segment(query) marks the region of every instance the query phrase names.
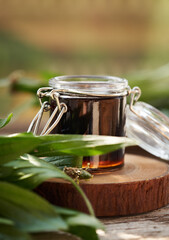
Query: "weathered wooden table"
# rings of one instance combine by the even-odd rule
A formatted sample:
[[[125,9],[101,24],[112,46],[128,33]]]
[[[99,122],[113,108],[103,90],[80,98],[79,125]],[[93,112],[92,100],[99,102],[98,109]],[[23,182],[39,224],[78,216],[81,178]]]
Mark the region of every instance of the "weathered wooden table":
[[[167,206],[149,213],[126,217],[114,218],[104,218],[100,220],[105,224],[106,228],[106,232],[104,237],[100,238],[106,240],[112,239],[111,240],[115,239],[116,240],[126,239],[131,240],[129,239],[138,240],[144,239],[151,240],[157,240],[155,239],[165,240],[169,239],[169,205]]]
[[[104,236],[100,236],[100,240],[143,240],[141,239],[150,240],[168,240],[169,238],[169,205],[167,206],[149,213],[126,217],[104,218],[100,218],[100,221],[105,225],[106,231]],[[42,234],[37,234],[35,238],[37,240],[73,240],[77,240],[77,238],[73,236],[65,234],[45,233]]]

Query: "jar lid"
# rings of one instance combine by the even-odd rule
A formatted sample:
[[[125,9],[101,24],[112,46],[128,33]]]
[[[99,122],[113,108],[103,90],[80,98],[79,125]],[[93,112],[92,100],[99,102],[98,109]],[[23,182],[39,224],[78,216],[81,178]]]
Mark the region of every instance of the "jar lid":
[[[53,78],[49,80],[49,86],[55,89],[56,89],[63,94],[71,95],[75,95],[98,96],[123,96],[128,94],[129,89],[128,85],[128,81],[125,79],[120,78],[111,76],[106,76],[86,75],[73,75],[71,76],[60,76]]]
[[[165,160],[169,160],[169,118],[161,112],[152,106],[144,102],[138,102],[133,105],[127,106],[127,113],[126,128],[127,136],[134,139],[138,142],[138,145],[150,153]]]

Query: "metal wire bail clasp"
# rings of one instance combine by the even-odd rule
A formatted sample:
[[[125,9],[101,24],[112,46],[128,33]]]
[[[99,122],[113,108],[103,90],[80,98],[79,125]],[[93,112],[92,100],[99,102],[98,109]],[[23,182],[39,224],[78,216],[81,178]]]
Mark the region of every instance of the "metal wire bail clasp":
[[[40,134],[41,135],[48,135],[56,126],[59,122],[64,113],[67,112],[67,107],[65,103],[60,103],[59,100],[59,93],[54,89],[47,87],[42,88],[38,89],[37,94],[38,97],[40,102],[41,107],[39,111],[34,118],[31,123],[27,131],[27,132],[31,132],[33,130],[33,134],[37,135],[40,125],[42,119],[43,113],[48,111],[51,110],[51,106],[49,102],[47,101],[42,102],[42,100],[44,97],[48,97],[56,101],[56,108],[55,108]],[[51,124],[55,116],[56,118],[56,119],[53,124]]]
[[[134,109],[133,108],[134,104],[137,102],[141,95],[141,89],[138,87],[133,87],[135,88],[131,89],[129,95],[130,93],[130,102],[129,107],[131,111],[135,113]]]

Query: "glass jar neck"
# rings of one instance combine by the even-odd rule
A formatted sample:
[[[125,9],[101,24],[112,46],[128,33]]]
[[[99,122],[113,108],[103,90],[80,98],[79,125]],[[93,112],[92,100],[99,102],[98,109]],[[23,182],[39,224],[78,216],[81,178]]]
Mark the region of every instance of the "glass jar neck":
[[[111,97],[116,96],[123,96],[128,95],[128,93],[130,89],[128,85],[128,81],[125,79],[120,78],[111,76],[106,76],[84,75],[73,75],[71,76],[61,76],[50,79],[49,83],[50,87],[54,88],[55,89],[59,92],[63,94],[81,96],[106,96],[104,97],[109,96]]]

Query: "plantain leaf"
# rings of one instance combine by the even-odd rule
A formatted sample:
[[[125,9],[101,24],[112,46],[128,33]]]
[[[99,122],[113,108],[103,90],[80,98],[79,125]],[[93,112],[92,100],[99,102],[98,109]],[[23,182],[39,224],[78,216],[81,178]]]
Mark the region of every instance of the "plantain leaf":
[[[10,182],[26,188],[32,189],[34,188],[47,179],[55,177],[56,178],[61,178],[66,180],[72,183],[77,190],[83,197],[86,204],[91,215],[95,215],[94,214],[91,204],[82,190],[75,182],[75,181],[63,172],[53,165],[35,157],[27,154],[19,159],[8,163],[1,167],[1,173],[0,178],[1,180]]]
[[[29,234],[28,234],[17,229],[13,226],[2,224],[0,224],[0,239],[7,240],[30,240],[32,239]]]
[[[55,208],[46,201],[39,196],[34,193],[14,185],[6,182],[0,182],[0,215],[3,217],[15,222],[15,227],[23,231],[31,232],[44,231],[48,231],[67,230],[68,226],[58,213],[56,212]]]
[[[80,158],[79,156],[65,155],[61,155],[63,156],[58,156],[48,157],[44,158],[44,160],[55,165],[57,167],[61,169],[62,169],[66,166],[67,167],[76,167],[80,168],[82,167],[82,163],[83,159],[80,155]]]
[[[28,234],[22,235],[22,231],[25,232],[44,232],[62,230],[67,231],[77,236],[81,237],[85,240],[89,239],[94,240],[99,239],[96,233],[97,229],[103,229],[103,225],[93,216],[92,216],[72,210],[65,209],[58,207],[52,206],[45,200],[40,197],[34,193],[24,189],[8,183],[4,182],[0,182],[0,214],[4,219],[0,218],[0,231],[2,226],[7,225],[2,230],[2,236],[7,236],[7,237],[3,239],[12,239],[10,234],[14,234],[14,239],[23,239],[25,240],[30,239]],[[11,231],[8,236],[8,230]]]
[[[83,239],[84,240],[99,240],[99,238],[97,234],[96,235],[96,230],[90,227],[78,225],[78,222],[77,225],[72,226],[69,231],[71,233],[74,235],[76,235]]]
[[[18,134],[14,134],[5,136],[0,136],[0,150],[1,148],[0,155],[0,164],[10,161],[18,157],[23,154],[32,150],[40,143],[40,139],[34,137],[32,133],[22,133]]]
[[[68,224],[69,226],[69,232],[75,235],[80,237],[84,240],[89,240],[87,239],[93,240],[97,240],[99,239],[97,233],[96,235],[96,230],[104,230],[104,228],[102,224],[95,218],[91,216],[87,215],[83,213],[80,213],[76,211],[67,209],[59,208],[61,207],[56,207],[58,213],[62,215],[62,216]]]
[[[0,164],[4,163],[14,159],[25,153],[31,152],[33,155],[43,157],[61,155],[89,156],[96,155],[100,155],[112,151],[114,151],[120,148],[127,146],[135,145],[136,144],[133,140],[123,137],[98,136],[94,135],[61,135],[35,136],[31,133],[22,133],[20,134],[16,134],[5,136],[0,136],[0,146],[1,150],[0,153]]]
[[[9,123],[13,115],[12,113],[10,114],[9,114],[7,118],[3,119],[0,119],[0,128],[2,128]]]
[[[35,94],[39,88],[44,87],[44,82],[36,79],[26,78],[27,77],[23,77],[14,82],[12,88],[13,86],[13,90],[17,91],[26,92],[34,93]],[[47,86],[47,83],[46,84]]]
[[[61,135],[57,134],[59,135],[52,135],[36,137],[41,140],[41,142],[36,149],[31,152],[33,155],[41,157],[63,155],[88,156],[105,154],[106,153],[117,150],[123,147],[134,145],[136,145],[135,141],[125,137],[114,137],[108,136],[86,135]]]
[[[93,240],[98,239],[96,232],[96,229],[100,228],[99,222],[94,222],[95,218],[92,216],[85,217],[85,215],[79,216],[78,213],[72,215],[69,211],[66,218],[66,209],[64,213],[58,212],[55,208],[35,194],[6,182],[0,182],[0,215],[10,220],[14,221],[17,228],[22,231],[30,232],[49,231],[64,230],[81,237],[85,240],[89,239]],[[70,181],[77,189],[81,193],[85,200],[91,214],[93,214],[92,208],[88,200],[78,185],[76,185],[74,181],[62,172],[58,170],[55,166],[35,157],[29,155],[25,155],[18,160],[8,162],[15,156],[22,153],[14,150],[12,158],[12,156],[6,160],[6,164],[1,166],[1,174],[0,175],[1,179],[29,187],[36,186],[48,178],[55,177],[63,178]],[[0,137],[0,146],[6,145],[13,146],[9,149],[15,150],[16,144],[20,144],[20,147],[24,147],[28,144],[36,151],[35,146],[42,145],[46,143],[50,145],[54,142],[56,145],[61,144],[61,147],[66,141],[65,147],[69,149],[69,142],[73,142],[73,153],[75,147],[75,153],[77,152],[76,144],[82,137],[81,144],[85,141],[86,145],[89,143],[88,148],[89,150],[93,149],[92,142],[90,142],[88,138],[84,140],[86,137],[71,135],[57,135],[41,137],[35,137],[34,135],[25,133],[6,137]],[[100,147],[97,141],[93,148],[97,146]],[[28,235],[23,236],[23,238],[27,239]],[[6,154],[8,154],[6,146]],[[74,143],[72,138],[75,138]],[[18,238],[20,233],[18,231]],[[14,229],[10,232],[15,231]],[[63,148],[61,152],[62,155]]]
[[[90,226],[94,228],[97,227],[97,229],[104,229],[103,225],[101,223],[98,219],[91,217],[91,216],[84,213],[79,213],[78,211],[70,209],[58,207],[59,206],[55,206],[55,208],[58,214],[62,215],[62,216],[67,222],[71,226],[73,226],[77,224],[78,222],[78,225],[88,226],[89,221],[90,222]]]
[[[14,227],[14,222],[8,219],[2,218],[0,218],[0,239],[11,240],[31,240],[31,237],[26,233],[19,230]]]
[[[7,163],[3,166],[1,168],[1,172],[0,179],[3,180],[14,183],[18,185],[29,189],[33,189],[46,180],[52,178],[61,178],[72,182],[72,179],[63,172],[56,167],[54,165],[47,162],[34,156],[27,154],[25,154],[25,155],[16,160]]]
[[[14,222],[8,219],[4,218],[1,218],[0,216],[0,224],[9,225],[14,225]]]

